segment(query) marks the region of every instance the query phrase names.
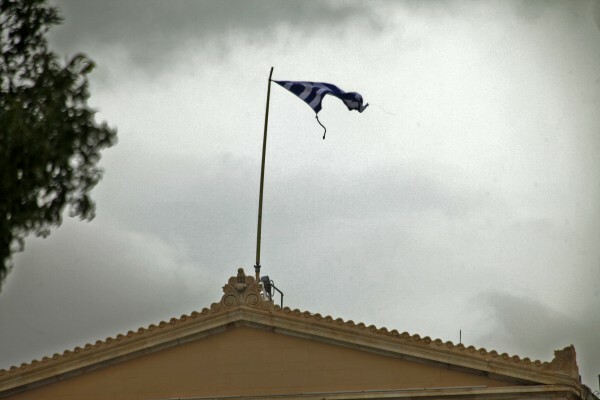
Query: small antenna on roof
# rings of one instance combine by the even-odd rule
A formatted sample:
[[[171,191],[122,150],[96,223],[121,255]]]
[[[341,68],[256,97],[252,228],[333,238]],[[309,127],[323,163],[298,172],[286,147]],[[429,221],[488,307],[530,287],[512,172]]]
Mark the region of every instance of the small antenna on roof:
[[[462,344],[462,331],[463,330],[459,329],[459,344]]]
[[[270,280],[269,276],[265,275],[260,278],[263,288],[263,290],[268,299],[268,300],[272,300],[273,294],[273,289],[277,291],[280,295],[280,302],[282,309],[283,307],[283,298],[284,294],[275,286],[273,281],[271,280]]]

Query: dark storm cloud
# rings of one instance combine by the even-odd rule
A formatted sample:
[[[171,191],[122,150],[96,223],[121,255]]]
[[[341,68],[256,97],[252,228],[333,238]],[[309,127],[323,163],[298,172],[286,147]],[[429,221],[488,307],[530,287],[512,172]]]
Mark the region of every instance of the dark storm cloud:
[[[600,1],[596,0],[593,7],[593,13],[594,21],[599,31],[600,31]]]
[[[572,0],[567,2],[560,0],[519,0],[510,2],[509,3],[512,9],[518,17],[531,22],[537,21],[545,14],[551,12],[556,12],[560,14],[573,24],[579,24],[591,14],[597,20],[600,3],[596,0]]]
[[[218,298],[218,292],[210,291],[219,286],[194,267],[184,255],[153,236],[132,232],[117,231],[114,227],[97,220],[92,224],[81,225],[69,220],[47,239],[29,239],[28,251],[17,256],[19,267],[11,275],[11,285],[7,285],[5,296],[0,304],[0,320],[10,322],[0,324],[0,336],[18,338],[26,344],[26,350],[7,346],[0,348],[0,369],[68,349],[121,333],[192,311]],[[26,288],[29,282],[39,280],[37,286]],[[194,277],[194,283],[187,282],[190,277]],[[17,310],[27,308],[27,314]],[[48,342],[53,343],[52,347],[44,346]]]
[[[544,361],[550,361],[553,356],[552,351],[573,344],[578,351],[577,358],[580,371],[584,382],[590,383],[594,382],[598,371],[594,370],[595,362],[600,356],[600,348],[597,344],[600,327],[600,316],[592,303],[586,301],[583,295],[581,303],[572,306],[568,314],[554,309],[548,305],[524,296],[499,292],[491,292],[479,296],[475,301],[488,309],[488,322],[491,327],[487,336],[481,338],[481,343],[494,343],[500,348],[509,348],[516,352],[523,357],[527,356],[540,359]]]
[[[548,358],[549,346],[556,348],[568,345],[573,340],[576,328],[574,319],[540,302],[513,294],[493,292],[481,296],[481,300],[491,311],[489,315],[490,320],[495,328],[494,337],[500,336],[508,343],[518,343],[523,344],[527,342],[528,346],[524,346],[536,357]],[[534,339],[540,337],[539,329],[543,327],[546,340],[542,342]]]
[[[362,25],[376,25],[373,13],[359,2],[343,2],[339,3],[308,1],[297,2],[257,1],[229,1],[221,2],[189,1],[167,2],[155,0],[146,1],[138,0],[124,2],[119,0],[98,1],[75,1],[63,0],[56,2],[64,18],[65,29],[57,27],[52,34],[53,42],[60,51],[71,54],[76,51],[83,51],[92,54],[99,49],[117,49],[122,46],[127,48],[128,55],[135,64],[146,68],[162,63],[174,53],[187,47],[195,49],[209,47],[222,53],[227,53],[229,35],[236,35],[247,44],[272,40],[277,27],[286,25],[306,35],[323,33],[336,34],[336,28],[347,24],[349,20],[356,18]]]
[[[523,18],[530,20],[537,20],[550,8],[558,6],[562,3],[564,4],[564,2],[559,0],[524,0],[513,3],[514,9],[517,15]]]

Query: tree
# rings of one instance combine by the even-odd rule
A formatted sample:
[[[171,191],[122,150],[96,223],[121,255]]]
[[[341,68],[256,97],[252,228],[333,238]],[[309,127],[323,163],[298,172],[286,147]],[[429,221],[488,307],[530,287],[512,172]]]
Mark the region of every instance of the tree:
[[[82,53],[62,62],[48,47],[45,35],[50,27],[61,22],[57,9],[46,4],[44,0],[0,0],[0,260],[0,285],[12,267],[12,254],[23,249],[25,237],[31,233],[46,237],[50,232],[50,228],[61,225],[64,210],[67,206],[71,216],[77,216],[84,220],[92,220],[95,208],[89,192],[101,180],[102,170],[97,166],[101,150],[116,144],[116,130],[109,128],[106,123],[96,124],[94,110],[87,106],[89,96],[87,76],[95,64]]]

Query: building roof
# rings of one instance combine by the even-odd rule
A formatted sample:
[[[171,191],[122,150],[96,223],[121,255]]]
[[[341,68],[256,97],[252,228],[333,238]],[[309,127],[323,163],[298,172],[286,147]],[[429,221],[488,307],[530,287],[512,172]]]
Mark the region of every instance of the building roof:
[[[5,393],[42,385],[126,360],[190,342],[221,332],[234,325],[267,329],[271,331],[415,361],[443,366],[447,368],[471,372],[524,385],[563,385],[578,393],[580,398],[587,398],[580,393],[585,388],[580,382],[575,349],[572,345],[555,351],[553,360],[545,362],[462,344],[398,331],[320,314],[276,305],[264,296],[261,284],[253,276],[246,276],[240,267],[237,275],[230,278],[223,288],[224,293],[220,301],[200,311],[185,315],[112,337],[46,357],[0,371],[0,397]]]

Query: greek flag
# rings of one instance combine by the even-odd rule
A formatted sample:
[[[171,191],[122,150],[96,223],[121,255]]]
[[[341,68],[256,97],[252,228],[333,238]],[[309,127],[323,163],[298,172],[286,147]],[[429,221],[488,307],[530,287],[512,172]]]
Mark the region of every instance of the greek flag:
[[[283,81],[273,81],[299,97],[303,100],[318,114],[322,107],[322,101],[325,95],[331,95],[338,98],[343,101],[349,110],[356,110],[362,113],[369,104],[363,105],[363,98],[359,93],[353,92],[345,92],[338,87],[332,84],[320,82]]]

